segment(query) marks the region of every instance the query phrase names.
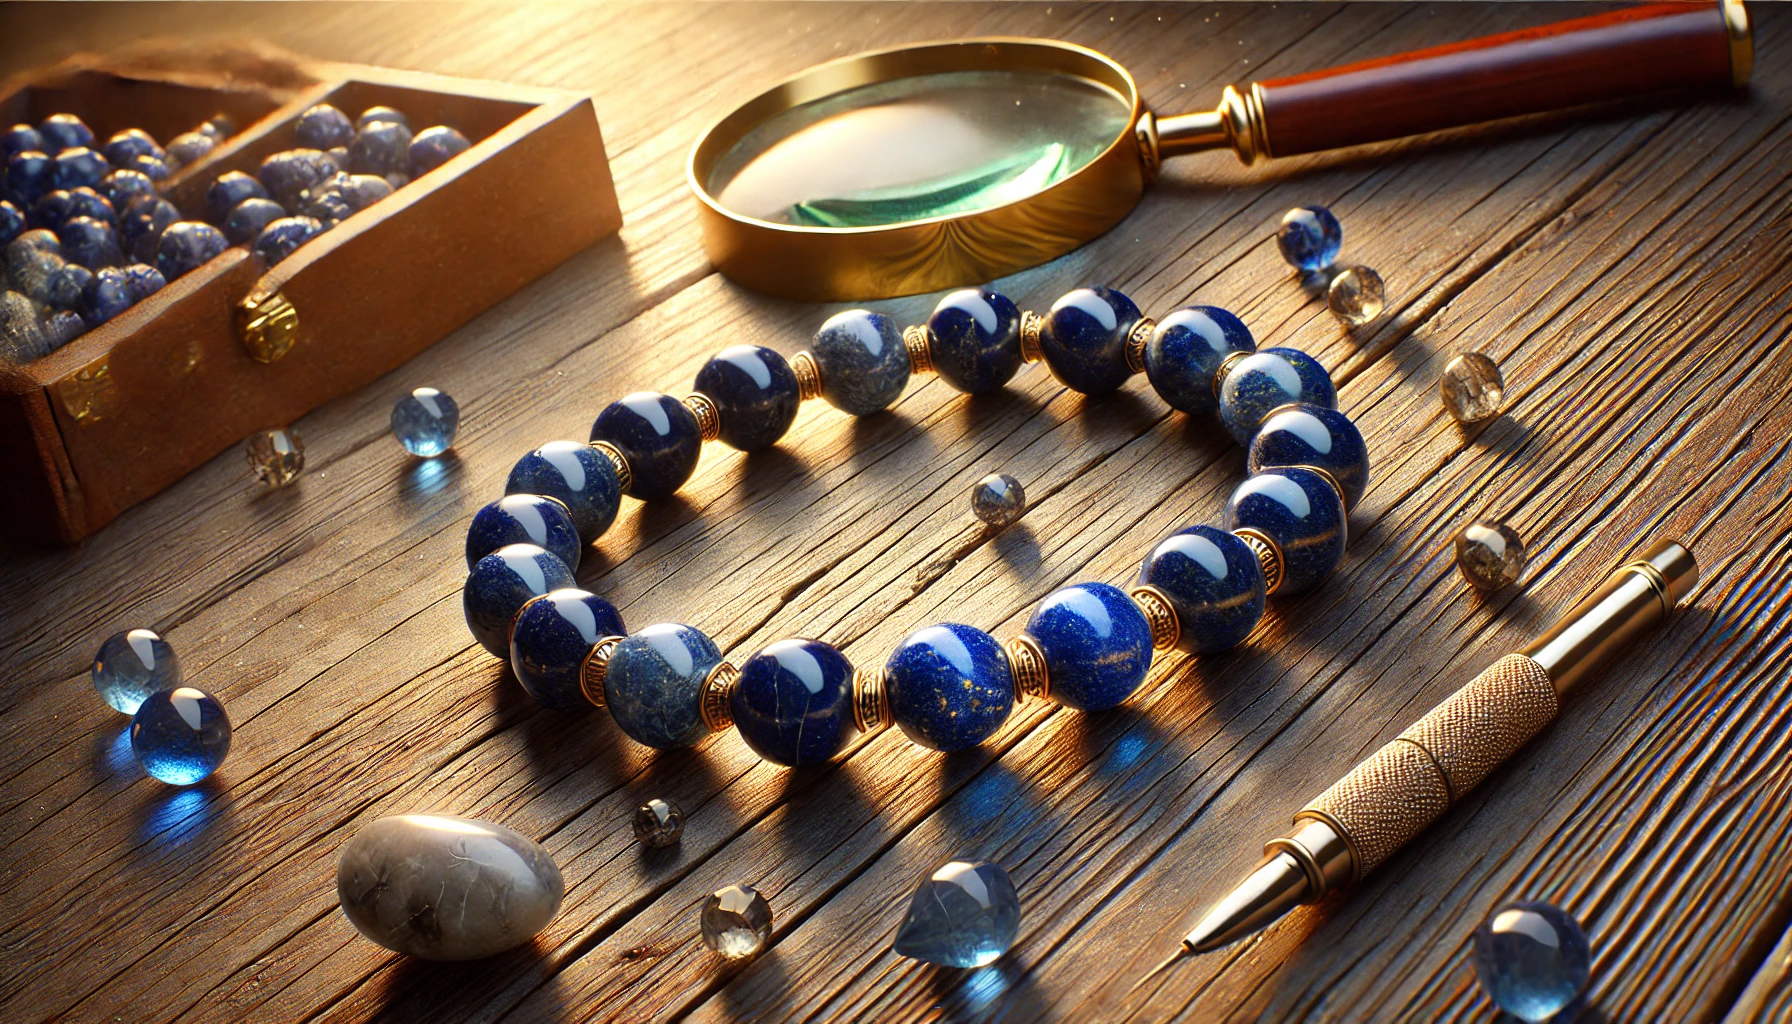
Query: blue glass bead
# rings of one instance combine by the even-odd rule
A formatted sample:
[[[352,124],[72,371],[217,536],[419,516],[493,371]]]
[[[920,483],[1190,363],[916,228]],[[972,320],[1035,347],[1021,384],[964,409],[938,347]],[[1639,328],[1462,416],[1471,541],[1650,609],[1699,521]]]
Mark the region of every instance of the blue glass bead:
[[[1212,306],[1196,306],[1175,310],[1156,325],[1144,351],[1146,374],[1155,391],[1172,407],[1187,414],[1211,413],[1218,408],[1215,379],[1225,359],[1235,353],[1253,353],[1256,344],[1249,330],[1239,318],[1225,309]]]
[[[887,316],[861,309],[843,311],[827,319],[812,339],[810,349],[821,375],[822,397],[833,406],[855,416],[869,416],[884,410],[899,398],[909,378],[911,364],[897,324]]]
[[[393,434],[408,453],[424,458],[439,455],[451,448],[458,431],[460,414],[457,402],[450,395],[430,387],[419,387],[404,396],[395,404],[391,418]]]
[[[182,221],[168,226],[162,233],[155,250],[155,265],[165,278],[172,280],[199,268],[228,249],[228,241],[218,229],[202,222]]]
[[[1517,902],[1498,908],[1474,931],[1474,965],[1479,984],[1498,1008],[1532,1024],[1553,1020],[1573,1004],[1586,987],[1590,974],[1590,947],[1583,929],[1571,915],[1552,905],[1539,902]]]
[[[172,167],[183,167],[196,162],[209,154],[216,148],[218,140],[211,135],[201,131],[193,131],[179,134],[170,140],[166,147],[166,159]]]
[[[1260,563],[1254,551],[1241,539],[1226,531],[1205,524],[1182,529],[1159,542],[1144,561],[1138,581],[1159,591],[1175,611],[1180,628],[1177,648],[1187,653],[1204,654],[1228,650],[1244,641],[1260,621],[1265,607],[1265,582]]]
[[[0,201],[0,247],[10,242],[26,230],[27,222],[25,215],[15,206],[11,202]]]
[[[1309,590],[1340,564],[1346,545],[1346,518],[1341,496],[1324,477],[1306,468],[1284,468],[1256,474],[1239,486],[1227,502],[1223,521],[1227,530],[1249,528],[1266,535],[1281,553],[1283,576],[1278,593],[1293,594]]]
[[[136,263],[126,266],[124,270],[131,287],[133,303],[142,301],[166,286],[166,280],[160,272],[147,264]]]
[[[102,643],[92,665],[90,674],[95,688],[109,706],[127,715],[135,714],[146,698],[155,693],[175,688],[181,684],[181,671],[178,660],[171,646],[155,632],[147,629],[133,629],[115,634]]]
[[[592,649],[601,638],[625,635],[627,631],[617,610],[607,600],[577,588],[558,589],[526,605],[518,616],[511,638],[510,657],[513,671],[528,694],[542,705],[562,711],[586,711],[595,706],[581,686],[585,662]]]
[[[1127,338],[1143,314],[1127,296],[1108,287],[1074,289],[1059,298],[1045,317],[1039,336],[1039,348],[1054,377],[1071,389],[1090,395],[1106,394],[1119,388],[1133,374],[1126,357]]]
[[[408,118],[400,111],[389,106],[381,106],[368,107],[356,120],[354,126],[357,132],[374,123],[382,121],[392,122],[408,127],[409,123]]]
[[[1336,392],[1324,367],[1311,357],[1295,349],[1278,347],[1263,350],[1237,361],[1229,367],[1221,387],[1219,405],[1220,417],[1227,430],[1240,445],[1248,446],[1263,420],[1269,413],[1285,405],[1306,404],[1329,408],[1336,408]]]
[[[590,441],[607,441],[623,454],[631,471],[630,495],[645,501],[669,496],[690,478],[696,467],[703,441],[696,416],[679,400],[654,392],[635,392],[611,404],[599,414],[590,432]]]
[[[66,113],[51,114],[37,127],[45,145],[45,152],[55,154],[67,148],[92,146],[95,141],[94,133],[78,116]]]
[[[408,149],[409,173],[414,177],[427,173],[470,148],[470,143],[460,132],[446,126],[432,126],[416,134]]]
[[[742,451],[755,451],[774,445],[787,431],[796,416],[800,402],[799,386],[794,372],[781,354],[762,346],[738,345],[723,350],[704,364],[695,377],[695,390],[711,399],[716,407],[720,424],[719,440]]]
[[[125,168],[114,170],[103,179],[98,189],[116,211],[121,211],[133,200],[140,196],[156,194],[154,182],[141,171]]]
[[[356,128],[344,112],[329,104],[325,103],[312,106],[302,113],[294,123],[295,139],[301,147],[321,151],[340,146],[347,146],[354,136]]]
[[[348,147],[349,159],[348,169],[358,173],[381,175],[394,172],[408,172],[411,146],[413,139],[411,131],[403,124],[392,121],[375,121],[358,130]]]
[[[90,326],[98,326],[123,312],[135,303],[131,280],[124,269],[116,267],[106,267],[95,273],[83,293],[80,309],[83,318]]]
[[[324,231],[324,225],[315,218],[304,216],[280,217],[271,222],[258,233],[250,247],[252,252],[271,266],[281,262],[306,243]]]
[[[230,748],[231,726],[223,706],[212,696],[196,688],[183,686],[149,695],[134,714],[130,730],[132,749],[140,764],[151,777],[172,785],[191,785],[209,776],[222,764]]]
[[[1102,711],[1123,703],[1144,680],[1152,662],[1153,640],[1148,620],[1126,592],[1106,583],[1080,583],[1058,590],[1041,602],[1023,631],[1037,642],[1046,664],[1050,699],[1083,711]]]
[[[709,674],[723,659],[714,642],[699,630],[678,623],[662,623],[631,634],[618,643],[609,656],[604,675],[605,702],[614,719],[627,735],[646,746],[664,750],[694,745],[709,732],[700,712],[703,687]]]
[[[55,231],[59,230],[71,215],[73,203],[71,192],[61,189],[56,189],[43,194],[30,206],[29,219],[32,226]]]
[[[772,644],[745,660],[730,696],[730,706],[735,725],[748,746],[766,760],[789,766],[818,764],[830,760],[856,733],[853,715],[853,665],[835,647],[817,640],[787,639]]]
[[[530,543],[546,549],[575,571],[579,565],[583,544],[571,515],[566,506],[556,499],[535,494],[522,493],[508,495],[481,508],[474,517],[467,537],[466,556],[469,570],[484,556],[504,546],[515,543]]]
[[[181,219],[180,212],[172,203],[158,195],[137,197],[128,203],[119,220],[119,238],[127,253],[141,263],[153,264],[162,232]]]
[[[296,209],[305,191],[327,181],[342,170],[335,160],[321,151],[302,148],[278,152],[265,159],[259,167],[257,177],[273,199],[284,207]]]
[[[107,162],[117,167],[127,167],[136,157],[147,155],[162,159],[166,153],[151,135],[139,128],[129,128],[112,134],[102,149]]]
[[[30,125],[21,123],[11,126],[0,137],[0,158],[9,158],[19,152],[32,151],[43,152],[46,144],[40,133]]]
[[[55,169],[53,159],[41,151],[25,151],[13,154],[7,161],[6,188],[15,203],[33,204],[44,194],[54,189]]]
[[[976,968],[992,963],[1011,947],[1018,933],[1021,912],[1017,892],[1005,869],[989,861],[953,861],[938,869],[916,890],[893,943],[893,950],[901,956],[947,967]]]
[[[1341,251],[1342,229],[1337,219],[1327,208],[1317,205],[1307,205],[1290,210],[1284,215],[1276,237],[1277,243],[1284,259],[1297,269],[1306,272],[1321,270],[1334,262]]]
[[[268,199],[269,195],[266,189],[256,178],[238,171],[228,171],[218,177],[207,189],[206,200],[211,221],[222,226],[241,202],[249,198]]]
[[[506,494],[538,494],[556,499],[566,506],[584,543],[595,541],[613,522],[620,504],[621,488],[615,467],[608,458],[588,445],[569,441],[554,441],[524,456],[515,464],[507,480]]]
[[[69,189],[98,186],[112,169],[103,156],[93,150],[83,147],[74,147],[62,151],[55,156],[55,186],[60,189]]]
[[[935,372],[954,388],[973,395],[998,390],[1011,379],[1022,363],[1019,341],[1020,313],[1012,301],[1002,294],[987,288],[968,288],[950,292],[939,301],[926,324],[932,336],[930,350]]]
[[[64,224],[59,234],[65,259],[92,269],[122,264],[125,260],[116,232],[109,223],[89,217],[74,217]],[[222,252],[223,239],[219,235],[217,251]]]
[[[67,263],[52,275],[49,282],[47,304],[54,310],[74,310],[81,302],[88,288],[95,279],[94,273],[80,264]]]
[[[1365,442],[1352,421],[1338,410],[1308,405],[1301,405],[1276,411],[1261,426],[1249,449],[1248,468],[1253,474],[1276,468],[1301,466],[1323,470],[1335,480],[1341,489],[1346,511],[1353,509],[1364,493],[1369,481],[1369,460]]]
[[[509,657],[509,632],[514,616],[531,598],[574,585],[575,581],[571,571],[562,561],[539,546],[519,543],[505,546],[479,560],[470,572],[463,589],[463,608],[468,626],[475,639],[496,657]]]
[[[978,746],[1001,726],[1013,708],[1015,692],[1007,657],[1000,644],[984,631],[965,625],[948,623],[923,628],[906,637],[886,661],[883,680],[892,719],[911,741],[928,748],[949,752]]]
[[[284,208],[269,198],[252,198],[244,200],[229,212],[222,225],[226,237],[234,244],[247,244],[256,239],[267,226],[288,216]]]

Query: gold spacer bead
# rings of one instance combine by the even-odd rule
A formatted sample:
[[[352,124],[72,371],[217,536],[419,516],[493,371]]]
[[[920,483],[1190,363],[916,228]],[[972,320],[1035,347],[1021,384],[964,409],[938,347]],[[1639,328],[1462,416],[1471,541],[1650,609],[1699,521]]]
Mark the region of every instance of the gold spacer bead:
[[[1010,673],[1014,683],[1016,704],[1022,704],[1033,698],[1043,699],[1049,696],[1050,686],[1049,675],[1043,652],[1034,638],[1024,633],[1005,642],[1003,646],[1008,658]]]
[[[903,340],[908,352],[912,373],[917,374],[934,372],[934,364],[930,346],[933,338],[930,328],[924,324],[907,327],[903,333]]]
[[[1021,314],[1020,331],[1020,350],[1024,362],[1038,362],[1044,360],[1040,344],[1040,337],[1045,321],[1043,316],[1031,311],[1026,311]]]
[[[701,393],[691,393],[681,401],[694,415],[697,420],[702,441],[714,441],[719,437],[720,427],[720,415],[715,403],[708,396]]]
[[[1213,392],[1217,400],[1221,395],[1224,381],[1235,363],[1255,353],[1242,351],[1234,351],[1227,355],[1215,372],[1212,383]]]
[[[790,361],[790,365],[797,379],[799,390],[799,399],[805,401],[820,397],[822,392],[822,381],[819,367],[812,353],[805,350],[795,354]]]
[[[890,716],[882,669],[857,669],[854,674],[853,685],[854,694],[853,709],[855,725],[860,732],[868,734],[880,731],[890,725]]]
[[[622,492],[627,493],[632,486],[632,470],[626,458],[620,450],[610,443],[605,441],[589,442],[590,446],[598,451],[608,459],[616,470]]]
[[[1276,544],[1265,534],[1250,528],[1240,528],[1230,532],[1245,542],[1256,554],[1265,579],[1265,596],[1273,595],[1279,588],[1283,580],[1283,556]]]
[[[1176,646],[1180,638],[1180,623],[1174,608],[1165,595],[1156,587],[1142,583],[1132,588],[1128,593],[1144,615],[1150,627],[1154,649],[1167,650]]]
[[[530,598],[521,605],[513,614],[508,625],[507,636],[513,636],[516,627],[523,613],[528,607],[544,598],[546,594],[540,594]]]
[[[1126,348],[1126,361],[1133,374],[1145,372],[1144,352],[1156,325],[1156,321],[1148,317],[1141,317],[1129,333]]]
[[[716,665],[705,678],[701,695],[700,714],[705,724],[712,732],[725,730],[733,725],[730,696],[740,675],[738,668],[724,660]]]
[[[618,636],[607,636],[599,639],[588,652],[581,669],[580,678],[580,687],[586,698],[597,708],[606,708],[604,683],[607,670],[607,664],[616,647],[625,638]]]

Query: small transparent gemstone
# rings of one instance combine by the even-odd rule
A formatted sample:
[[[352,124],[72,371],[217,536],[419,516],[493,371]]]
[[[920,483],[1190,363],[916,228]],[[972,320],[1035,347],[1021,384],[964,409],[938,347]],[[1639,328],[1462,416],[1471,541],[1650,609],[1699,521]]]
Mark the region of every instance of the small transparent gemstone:
[[[638,807],[634,815],[633,824],[634,833],[641,843],[652,848],[663,848],[679,842],[684,825],[684,813],[676,803],[656,798],[650,800]]]
[[[1360,327],[1372,321],[1381,314],[1385,305],[1385,286],[1379,274],[1366,266],[1351,266],[1343,269],[1333,276],[1327,291],[1327,304],[1333,315],[1350,327]]]
[[[901,956],[950,967],[973,968],[992,963],[1011,947],[1019,931],[1020,909],[1017,893],[1005,869],[989,861],[953,861],[936,870],[915,892],[892,947]]]
[[[153,694],[146,698],[133,717],[130,734],[133,752],[147,773],[158,780],[174,785],[190,785],[207,777],[220,766],[228,752],[231,739],[231,726],[223,707],[215,698],[196,688],[183,686]]]
[[[439,455],[451,448],[458,430],[459,420],[459,407],[452,397],[434,388],[420,387],[405,396],[395,405],[391,418],[393,433],[404,448],[413,455],[428,457]]]
[[[772,911],[764,897],[750,886],[736,884],[717,891],[708,899],[701,913],[701,935],[707,946],[728,959],[739,959],[753,956],[762,950],[770,940],[772,925]]]
[[[973,487],[971,498],[973,513],[980,520],[995,527],[1006,527],[1020,519],[1025,510],[1025,494],[1022,485],[1012,476],[1005,474],[992,474],[983,478]]]
[[[1497,908],[1474,932],[1474,965],[1479,984],[1498,1008],[1532,1024],[1554,1019],[1573,1003],[1586,987],[1590,972],[1590,947],[1583,930],[1573,917],[1551,904],[1536,902],[1519,902]]]
[[[1446,408],[1459,422],[1476,423],[1499,415],[1505,404],[1504,381],[1498,365],[1486,355],[1476,352],[1459,354],[1446,364],[1440,383],[1441,398]]]
[[[279,428],[259,432],[250,436],[245,443],[245,450],[250,467],[258,480],[272,487],[282,487],[296,479],[304,467],[304,445],[297,432],[291,428]]]
[[[111,707],[125,714],[134,714],[149,695],[180,686],[181,677],[179,663],[170,645],[156,633],[147,629],[133,629],[110,636],[101,646],[91,668],[91,676],[96,690]]]
[[[1483,520],[1471,524],[1460,531],[1455,540],[1457,565],[1463,576],[1479,590],[1493,591],[1516,582],[1522,572],[1526,558],[1525,546],[1516,531],[1501,522]]]

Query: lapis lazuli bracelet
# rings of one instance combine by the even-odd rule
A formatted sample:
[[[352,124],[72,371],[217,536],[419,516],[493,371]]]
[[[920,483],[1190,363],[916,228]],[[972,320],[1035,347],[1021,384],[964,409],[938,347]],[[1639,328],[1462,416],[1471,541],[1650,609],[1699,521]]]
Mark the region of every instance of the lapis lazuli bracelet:
[[[1336,392],[1322,365],[1297,349],[1257,349],[1240,318],[1218,307],[1193,305],[1154,323],[1119,291],[1098,287],[1072,290],[1043,315],[1020,312],[1008,298],[988,289],[962,289],[943,298],[926,323],[901,331],[889,317],[862,309],[837,313],[792,360],[759,346],[732,346],[705,363],[684,400],[653,392],[632,393],[601,411],[586,443],[554,441],[522,457],[509,476],[506,497],[479,510],[469,531],[464,606],[471,633],[494,655],[508,658],[521,685],[541,704],[571,712],[605,706],[629,737],[659,750],[687,746],[732,725],[759,756],[787,766],[827,761],[854,737],[895,724],[915,743],[944,752],[974,747],[996,732],[1018,702],[1039,697],[1090,712],[1115,707],[1140,687],[1157,651],[1219,652],[1241,643],[1256,628],[1268,595],[1309,590],[1341,563],[1348,512],[1368,487],[1368,453],[1358,428],[1336,409]],[[968,394],[999,390],[1025,362],[1041,362],[1074,391],[1110,393],[1140,371],[1172,407],[1190,414],[1214,413],[1247,451],[1250,476],[1230,497],[1220,526],[1189,525],[1154,546],[1130,592],[1100,581],[1070,585],[1044,599],[1019,635],[1005,643],[960,623],[934,624],[907,635],[879,670],[857,670],[835,646],[813,639],[782,639],[733,666],[704,632],[680,623],[657,624],[630,634],[609,601],[573,586],[579,552],[612,524],[623,493],[646,501],[670,495],[693,475],[703,441],[716,439],[747,452],[775,444],[789,428],[802,401],[819,397],[851,415],[870,416],[894,403],[913,374],[932,372]]]

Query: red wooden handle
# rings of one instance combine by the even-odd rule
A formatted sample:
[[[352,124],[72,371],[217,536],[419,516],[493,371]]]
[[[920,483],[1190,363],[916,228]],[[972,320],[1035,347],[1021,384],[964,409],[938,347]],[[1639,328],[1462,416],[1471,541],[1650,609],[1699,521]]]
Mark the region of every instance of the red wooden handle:
[[[1733,82],[1731,31],[1720,4],[1661,3],[1538,27],[1258,84],[1267,151],[1278,158],[1670,89],[1730,86]],[[1749,44],[1745,28],[1740,43]]]

